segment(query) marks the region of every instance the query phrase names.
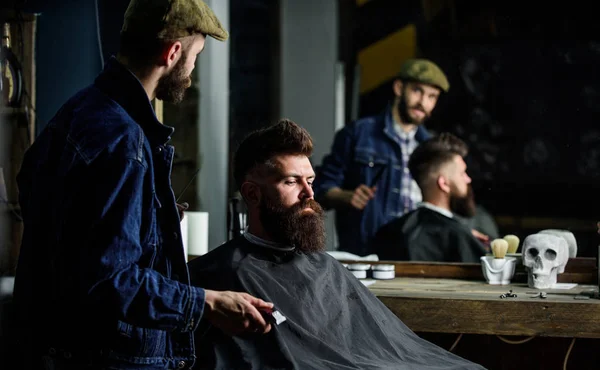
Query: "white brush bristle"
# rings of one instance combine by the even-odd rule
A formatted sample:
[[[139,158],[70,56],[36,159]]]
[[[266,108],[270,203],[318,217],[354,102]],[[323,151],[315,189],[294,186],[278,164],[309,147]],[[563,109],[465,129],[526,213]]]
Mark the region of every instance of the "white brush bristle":
[[[491,243],[491,248],[495,258],[504,258],[507,252],[508,248],[508,243],[506,240],[502,239],[494,239]]]
[[[502,238],[508,242],[508,249],[507,253],[511,254],[516,253],[517,250],[519,246],[520,240],[516,235],[509,234],[509,235],[504,236],[504,238]]]

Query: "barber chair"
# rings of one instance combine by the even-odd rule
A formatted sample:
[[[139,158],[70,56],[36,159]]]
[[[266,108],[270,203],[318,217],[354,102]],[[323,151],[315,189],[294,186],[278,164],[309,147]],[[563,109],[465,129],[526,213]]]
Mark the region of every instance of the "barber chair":
[[[243,204],[239,196],[235,196],[229,199],[228,214],[228,226],[227,224],[228,232],[228,240],[231,240],[245,232],[246,224],[246,213],[242,210]]]

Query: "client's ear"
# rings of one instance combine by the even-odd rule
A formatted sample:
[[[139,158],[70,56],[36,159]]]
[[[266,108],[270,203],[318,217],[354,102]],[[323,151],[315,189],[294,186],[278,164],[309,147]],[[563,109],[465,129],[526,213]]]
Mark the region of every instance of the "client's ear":
[[[437,185],[442,191],[446,193],[450,193],[450,186],[446,176],[442,175],[439,175],[437,179]]]
[[[254,182],[247,181],[242,184],[240,189],[240,193],[244,199],[248,207],[259,207],[262,195],[260,187]]]

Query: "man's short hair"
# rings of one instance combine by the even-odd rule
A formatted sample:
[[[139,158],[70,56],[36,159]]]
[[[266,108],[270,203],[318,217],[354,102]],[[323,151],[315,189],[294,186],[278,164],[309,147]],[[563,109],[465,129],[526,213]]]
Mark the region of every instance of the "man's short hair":
[[[411,175],[422,190],[427,185],[427,181],[433,174],[437,173],[442,166],[453,161],[455,156],[458,155],[464,158],[468,153],[468,147],[466,143],[455,135],[448,133],[442,133],[431,138],[418,145],[411,155],[409,160],[408,167]]]
[[[308,131],[289,119],[282,119],[276,123],[267,127],[257,130],[249,134],[241,143],[234,156],[234,178],[238,189],[240,189],[247,176],[254,171],[260,166],[267,166],[267,169],[274,169],[274,165],[271,161],[275,156],[284,155],[303,155],[310,157],[313,151],[313,144],[312,139]]]

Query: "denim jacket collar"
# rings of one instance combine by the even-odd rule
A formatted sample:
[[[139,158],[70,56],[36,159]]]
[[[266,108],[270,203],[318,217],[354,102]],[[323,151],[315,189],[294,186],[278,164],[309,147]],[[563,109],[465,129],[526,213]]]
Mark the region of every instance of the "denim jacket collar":
[[[381,120],[384,124],[383,129],[385,135],[389,137],[393,141],[398,143],[398,139],[394,128],[395,123],[393,117],[392,112],[393,104],[389,103],[382,115],[383,116]],[[415,139],[419,142],[421,142],[429,138],[430,136],[423,124],[417,126],[417,131],[415,135]]]
[[[169,141],[174,130],[173,128],[162,124],[157,118],[153,108],[141,83],[137,77],[113,56],[107,62],[104,69],[95,81],[95,85],[123,108],[142,128],[149,140],[154,145],[164,145]]]

